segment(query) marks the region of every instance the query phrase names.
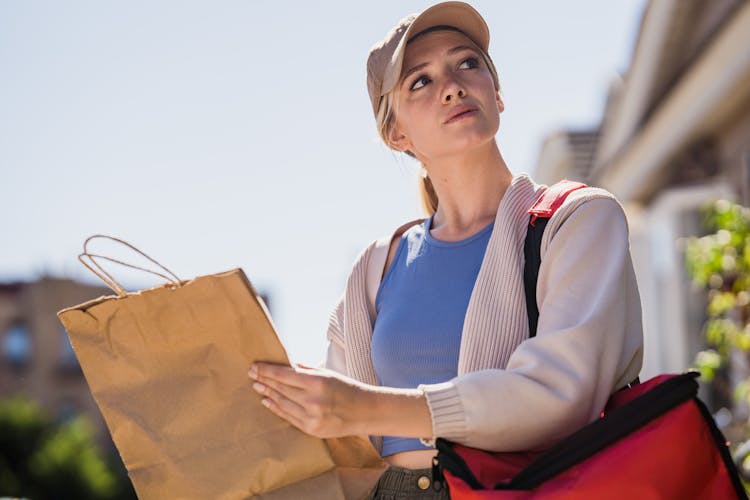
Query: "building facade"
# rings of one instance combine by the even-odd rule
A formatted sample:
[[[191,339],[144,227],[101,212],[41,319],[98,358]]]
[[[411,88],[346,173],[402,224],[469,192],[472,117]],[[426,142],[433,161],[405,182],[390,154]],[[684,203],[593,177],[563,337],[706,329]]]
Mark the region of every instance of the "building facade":
[[[54,419],[66,420],[80,414],[88,416],[94,425],[99,440],[107,443],[109,434],[96,404],[89,390],[66,333],[56,314],[59,310],[112,292],[107,288],[78,283],[71,280],[44,277],[32,282],[0,283],[0,345],[2,349],[0,360],[0,397],[24,396],[41,404]]]
[[[631,249],[640,288],[644,314],[645,354],[643,376],[686,370],[702,346],[705,300],[703,293],[692,288],[685,270],[683,242],[686,237],[701,234],[700,208],[706,203],[721,198],[750,205],[750,2],[739,0],[650,0],[644,11],[629,67],[622,79],[612,82],[600,125],[591,130],[558,132],[543,143],[535,178],[547,184],[565,177],[605,188],[614,193],[626,208],[631,230]]]

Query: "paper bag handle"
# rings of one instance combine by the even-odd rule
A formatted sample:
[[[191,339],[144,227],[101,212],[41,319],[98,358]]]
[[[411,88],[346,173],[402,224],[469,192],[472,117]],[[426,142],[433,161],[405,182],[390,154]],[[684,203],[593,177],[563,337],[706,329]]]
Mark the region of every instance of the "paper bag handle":
[[[166,280],[176,286],[181,286],[182,280],[167,268],[131,244],[118,238],[101,234],[95,234],[86,239],[83,245],[83,253],[79,254],[78,259],[81,263],[91,271],[121,297],[127,296],[127,292],[94,258],[99,258],[125,266],[147,272],[158,276]],[[89,241],[96,238],[104,238],[112,240],[127,246],[164,270],[170,277],[156,271],[144,268],[109,257],[90,253],[87,247]],[[84,260],[85,258],[98,269],[95,269]]]

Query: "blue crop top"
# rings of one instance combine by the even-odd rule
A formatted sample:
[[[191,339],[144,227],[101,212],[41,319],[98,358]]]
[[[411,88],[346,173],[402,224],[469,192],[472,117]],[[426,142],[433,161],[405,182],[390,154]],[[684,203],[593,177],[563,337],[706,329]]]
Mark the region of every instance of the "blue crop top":
[[[383,386],[402,388],[415,388],[419,385],[443,382],[456,377],[463,323],[468,305],[494,223],[490,224],[474,235],[461,241],[447,242],[436,240],[430,234],[432,215],[422,224],[414,226],[403,234],[392,262],[378,289],[375,302],[377,313],[372,339],[371,356],[379,382]],[[419,439],[387,436],[383,439],[382,457],[409,450],[431,449],[420,443]]]

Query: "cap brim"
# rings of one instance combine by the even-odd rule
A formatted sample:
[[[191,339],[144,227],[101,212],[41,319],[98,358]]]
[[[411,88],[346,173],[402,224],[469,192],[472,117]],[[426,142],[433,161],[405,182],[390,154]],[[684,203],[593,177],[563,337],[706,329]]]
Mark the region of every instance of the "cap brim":
[[[472,7],[466,3],[449,1],[437,4],[426,9],[417,16],[405,32],[392,56],[391,64],[387,68],[381,88],[381,95],[385,95],[395,87],[399,80],[401,73],[406,45],[412,37],[429,28],[437,26],[450,26],[458,29],[468,36],[476,45],[486,52],[489,46],[489,29],[481,15]]]

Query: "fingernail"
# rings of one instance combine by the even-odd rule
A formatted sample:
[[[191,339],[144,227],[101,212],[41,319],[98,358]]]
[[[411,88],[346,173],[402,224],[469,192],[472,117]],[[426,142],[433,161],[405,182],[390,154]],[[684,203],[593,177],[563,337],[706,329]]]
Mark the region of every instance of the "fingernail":
[[[262,384],[258,382],[254,382],[252,386],[254,390],[255,390],[260,393],[262,393],[264,392],[266,388],[265,385]]]
[[[271,401],[269,399],[265,399],[265,398],[261,400],[261,403],[267,408],[271,406]]]
[[[254,365],[252,365],[249,370],[248,373],[249,376],[254,379],[258,379],[257,378],[258,371],[257,373],[257,367]]]

